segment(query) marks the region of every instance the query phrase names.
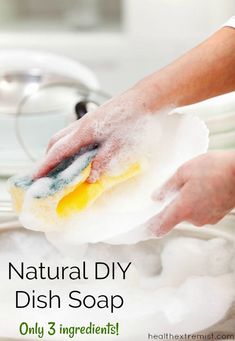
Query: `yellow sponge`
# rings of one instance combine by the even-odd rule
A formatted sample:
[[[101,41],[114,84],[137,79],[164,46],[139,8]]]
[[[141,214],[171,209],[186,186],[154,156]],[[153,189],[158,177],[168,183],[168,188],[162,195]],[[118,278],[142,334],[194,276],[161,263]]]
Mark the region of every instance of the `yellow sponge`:
[[[108,189],[126,180],[127,180],[135,175],[140,172],[140,165],[137,163],[135,163],[126,170],[123,174],[116,176],[108,176],[104,175],[100,180],[93,184],[91,184],[85,181],[85,182],[78,184],[76,188],[71,192],[63,197],[58,204],[57,211],[58,215],[64,217],[70,214],[75,211],[80,211],[84,209],[97,199],[104,192]]]
[[[134,163],[128,166],[124,167],[122,172],[118,175],[113,175],[105,174],[96,182],[91,184],[86,181],[90,173],[92,160],[97,153],[92,150],[65,161],[45,177],[35,181],[30,176],[22,177],[15,177],[9,180],[9,190],[11,194],[15,210],[19,216],[24,226],[30,225],[29,228],[37,230],[55,230],[61,226],[60,222],[74,214],[78,213],[91,205],[106,191],[114,186],[127,180],[133,177],[141,171],[141,167],[140,163]]]

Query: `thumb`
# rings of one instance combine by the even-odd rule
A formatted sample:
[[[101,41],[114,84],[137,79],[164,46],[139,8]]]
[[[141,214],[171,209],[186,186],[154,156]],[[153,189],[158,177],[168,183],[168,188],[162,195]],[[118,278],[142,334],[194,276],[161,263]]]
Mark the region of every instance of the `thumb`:
[[[119,141],[114,139],[105,143],[104,144],[99,150],[97,154],[92,162],[92,166],[90,174],[87,180],[88,183],[94,183],[104,174],[107,169],[110,162],[114,157],[117,153],[120,147],[120,145]]]

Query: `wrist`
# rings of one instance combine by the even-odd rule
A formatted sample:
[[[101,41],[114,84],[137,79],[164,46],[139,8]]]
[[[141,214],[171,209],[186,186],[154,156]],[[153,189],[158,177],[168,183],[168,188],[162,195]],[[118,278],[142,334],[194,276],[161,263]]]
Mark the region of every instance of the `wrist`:
[[[128,110],[129,112],[139,116],[152,114],[152,112],[150,102],[148,96],[146,96],[146,92],[145,91],[141,86],[137,85],[136,85],[126,91],[116,98],[118,104],[121,105],[124,111]]]
[[[170,87],[166,86],[165,85],[163,81],[156,82],[155,76],[153,80],[151,76],[150,76],[138,82],[132,89],[137,93],[141,93],[141,96],[144,98],[146,107],[147,108],[149,112],[154,113],[158,112],[161,110],[165,110],[169,109],[170,110],[178,106],[177,104],[177,100],[174,93],[170,94]]]

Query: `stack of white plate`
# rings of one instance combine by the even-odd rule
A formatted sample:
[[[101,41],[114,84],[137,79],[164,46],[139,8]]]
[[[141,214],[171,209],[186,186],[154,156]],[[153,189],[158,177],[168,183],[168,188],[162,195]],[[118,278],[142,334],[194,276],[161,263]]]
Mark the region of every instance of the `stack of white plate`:
[[[175,111],[182,113],[194,114],[200,117],[206,124],[209,130],[210,135],[209,150],[230,150],[235,149],[235,92],[231,92],[231,93],[213,98],[209,100],[185,107],[179,108]]]
[[[208,128],[209,132],[209,150],[235,150],[235,92],[232,92],[225,95],[220,96],[198,103],[188,106],[177,108],[176,111],[180,113],[186,113],[196,115],[200,117],[204,121]],[[235,235],[234,229],[235,223],[235,210],[227,215],[224,220],[216,225],[216,229],[217,228],[224,230],[228,230]]]

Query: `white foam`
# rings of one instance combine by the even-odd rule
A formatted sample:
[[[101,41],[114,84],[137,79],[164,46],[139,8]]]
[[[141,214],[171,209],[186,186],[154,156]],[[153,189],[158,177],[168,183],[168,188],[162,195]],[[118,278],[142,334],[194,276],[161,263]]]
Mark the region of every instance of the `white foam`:
[[[14,261],[21,259],[32,262],[44,260],[52,265],[71,264],[71,265],[85,259],[90,266],[95,261],[118,261],[124,264],[131,261],[133,263],[126,281],[117,280],[97,281],[81,281],[77,286],[82,291],[93,293],[101,292],[107,295],[114,292],[122,294],[125,299],[125,307],[111,316],[105,311],[90,310],[72,311],[68,309],[38,311],[24,310],[20,317],[12,307],[14,289],[19,287],[20,281],[11,282],[10,285],[3,285],[0,294],[1,309],[7,312],[5,319],[0,319],[0,329],[3,336],[15,336],[17,331],[12,328],[12,321],[24,320],[31,321],[35,320],[47,321],[53,315],[53,320],[65,324],[74,325],[93,321],[99,323],[119,320],[121,329],[120,340],[130,340],[143,341],[148,333],[190,333],[197,332],[215,324],[223,318],[234,300],[234,274],[235,252],[234,244],[220,238],[207,241],[194,238],[179,237],[177,232],[157,241],[145,227],[144,222],[163,208],[151,199],[152,192],[160,186],[182,163],[195,156],[206,151],[208,142],[208,133],[204,126],[197,118],[181,115],[168,115],[164,114],[152,119],[147,135],[137,134],[138,128],[135,132],[135,143],[130,155],[127,150],[124,158],[147,155],[149,167],[145,168],[142,174],[114,188],[103,195],[92,206],[68,219],[56,221],[57,231],[49,233],[48,228],[30,209],[30,197],[24,206],[23,213],[27,227],[35,227],[46,232],[47,238],[61,251],[60,255],[41,234],[34,234],[22,232],[18,235],[13,234],[0,240],[0,265],[6,272],[6,263],[12,255]],[[65,295],[67,291],[74,290],[75,285],[69,281],[62,281],[53,284],[53,288]],[[122,157],[119,155],[113,162],[111,169],[114,173],[119,171]],[[51,288],[52,284],[44,281],[43,290]],[[42,289],[42,283],[34,282],[34,289]],[[103,339],[103,337],[87,337],[83,340]],[[31,286],[28,282],[23,284],[25,290]]]
[[[32,220],[34,213],[29,199],[35,191],[29,190],[26,195],[22,213],[20,218],[24,226],[47,232],[48,237],[52,243],[84,244],[91,242],[108,241],[112,243],[130,243],[153,237],[144,227],[146,221],[161,210],[164,206],[152,200],[152,193],[184,162],[206,151],[208,143],[208,132],[203,123],[195,117],[178,114],[170,115],[163,113],[139,119],[134,125],[127,120],[126,128],[121,136],[114,136],[123,146],[120,153],[116,154],[109,166],[108,172],[113,175],[127,169],[127,165],[137,161],[142,164],[142,173],[136,177],[114,187],[106,192],[84,211],[76,213],[65,219],[56,218],[53,227],[51,220],[46,221],[37,214]],[[47,180],[40,179],[31,187],[44,192],[46,190]],[[75,163],[60,175],[67,177],[74,169]],[[54,233],[48,233],[52,230],[58,230]],[[116,126],[120,123],[117,117]],[[37,185],[43,187],[38,189]]]
[[[171,236],[161,240],[146,241],[132,246],[112,246],[105,244],[90,245],[80,251],[80,247],[65,250],[66,256],[60,255],[46,240],[42,234],[22,231],[2,235],[0,241],[0,265],[3,272],[6,276],[2,276],[2,289],[0,293],[0,299],[1,311],[5,312],[4,319],[0,319],[0,336],[14,337],[18,335],[17,323],[23,320],[33,323],[35,319],[41,323],[50,319],[69,325],[88,323],[92,320],[97,323],[120,321],[121,340],[133,340],[142,341],[148,332],[159,333],[195,333],[217,323],[225,316],[235,297],[234,286],[234,274],[230,269],[231,265],[235,260],[234,244],[219,238],[207,241],[194,238]],[[7,266],[9,259],[15,264],[23,261],[28,265],[36,266],[41,262],[52,267],[63,265],[79,265],[83,259],[87,262],[89,274],[94,261],[119,261],[123,265],[132,260],[133,264],[125,282],[119,277],[114,281],[110,279],[98,282],[92,279],[82,280],[77,283],[67,280],[54,282],[45,280],[32,282],[19,280],[6,281],[7,275]],[[125,300],[125,306],[112,315],[106,310],[101,311],[94,309],[83,310],[70,309],[66,306],[61,309],[48,309],[42,310],[22,309],[20,315],[14,307],[14,291],[20,289],[29,291],[33,289],[40,292],[52,289],[61,295],[66,302],[67,293],[71,290],[78,289],[83,293],[104,293],[108,295],[114,293],[122,294]],[[90,340],[89,336],[83,336],[84,340]],[[110,335],[107,340],[113,340]]]

